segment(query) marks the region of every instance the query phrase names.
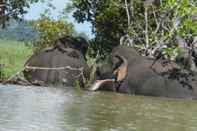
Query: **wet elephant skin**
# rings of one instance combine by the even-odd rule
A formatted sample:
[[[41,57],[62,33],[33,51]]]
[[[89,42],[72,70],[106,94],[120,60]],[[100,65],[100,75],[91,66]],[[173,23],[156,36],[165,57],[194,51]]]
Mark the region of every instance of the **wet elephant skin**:
[[[39,53],[35,54],[26,62],[25,66],[40,67],[49,68],[68,67],[66,66],[76,69],[84,68],[84,76],[87,77],[88,75],[88,67],[82,55],[79,51],[72,49],[72,53],[75,52],[75,54],[78,54],[78,57],[70,57],[72,56],[66,53],[67,52],[64,53],[57,49],[50,51],[43,51]],[[24,74],[28,81],[32,83],[33,84],[46,86],[47,85],[51,85],[64,84],[68,86],[74,86],[77,79],[78,80],[79,80],[82,85],[83,82],[81,74],[80,76],[81,71],[77,70],[73,70],[68,68],[69,69],[51,70],[44,70],[40,69],[30,70],[26,70],[25,69]]]
[[[196,81],[196,75],[192,75],[192,80],[184,82],[187,84],[184,84],[180,81],[170,76],[169,70],[174,70],[175,67],[176,69],[176,64],[171,64],[174,66],[170,67],[164,67],[160,64],[155,64],[152,68],[151,66],[154,60],[150,59],[149,59],[138,54],[136,50],[132,48],[123,46],[119,46],[115,48],[114,48],[111,54],[111,58],[109,63],[113,63],[107,65],[112,67],[107,69],[114,69],[112,68],[116,66],[118,60],[117,60],[116,56],[121,56],[125,58],[128,62],[128,65],[127,74],[123,81],[119,82],[116,86],[117,91],[120,92],[130,94],[140,95],[151,96],[170,97],[175,98],[181,98],[196,99],[197,94],[196,93],[197,84]],[[108,71],[113,73],[113,70]],[[166,74],[168,75],[161,75],[163,74],[167,73]],[[101,88],[104,89],[104,87]]]

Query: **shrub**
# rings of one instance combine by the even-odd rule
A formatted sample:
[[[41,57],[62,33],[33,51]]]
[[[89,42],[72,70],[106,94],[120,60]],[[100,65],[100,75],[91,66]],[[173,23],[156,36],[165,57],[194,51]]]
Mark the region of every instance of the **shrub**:
[[[55,20],[50,18],[46,16],[42,16],[39,20],[35,21],[33,24],[34,29],[36,30],[39,36],[38,39],[33,42],[34,50],[36,52],[41,50],[52,45],[54,41],[61,37],[65,36],[66,35],[72,35],[74,32],[74,28],[72,24],[65,21],[61,19]]]

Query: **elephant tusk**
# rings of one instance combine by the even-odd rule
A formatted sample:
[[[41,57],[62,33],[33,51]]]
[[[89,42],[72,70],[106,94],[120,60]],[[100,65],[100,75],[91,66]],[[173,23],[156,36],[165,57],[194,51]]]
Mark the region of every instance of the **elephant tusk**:
[[[89,88],[90,91],[94,91],[98,90],[101,86],[109,82],[111,83],[115,82],[115,79],[106,79],[104,80],[99,80],[95,81],[93,85]]]

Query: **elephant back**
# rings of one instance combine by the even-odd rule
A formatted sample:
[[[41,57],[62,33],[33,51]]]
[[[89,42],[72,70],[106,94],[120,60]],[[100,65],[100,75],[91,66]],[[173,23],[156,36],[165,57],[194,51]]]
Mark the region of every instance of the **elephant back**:
[[[81,84],[82,82],[83,84],[83,77],[87,77],[88,75],[88,67],[83,58],[77,58],[69,56],[67,53],[64,53],[58,50],[55,50],[51,51],[43,51],[39,53],[35,54],[26,62],[25,67],[27,67],[25,71],[24,70],[24,75],[27,80],[33,84],[42,85],[55,85],[64,84],[68,86],[74,86],[76,80],[79,80]]]

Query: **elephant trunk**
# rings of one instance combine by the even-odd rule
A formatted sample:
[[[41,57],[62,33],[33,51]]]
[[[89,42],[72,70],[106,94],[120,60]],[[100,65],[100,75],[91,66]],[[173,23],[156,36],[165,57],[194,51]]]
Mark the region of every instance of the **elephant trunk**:
[[[127,74],[128,68],[128,63],[127,59],[122,56],[117,55],[114,57],[118,58],[118,62],[115,64],[115,68],[113,68],[113,73],[109,76],[108,74],[107,77],[101,80],[98,80],[95,82],[94,83],[90,89],[91,91],[95,91],[101,88],[101,87],[105,87],[104,90],[108,90],[108,88],[105,88],[109,86],[110,88],[110,90],[117,91],[117,89],[120,87],[116,87],[113,85],[117,82],[122,82],[125,78]],[[104,77],[107,74],[103,74]]]

